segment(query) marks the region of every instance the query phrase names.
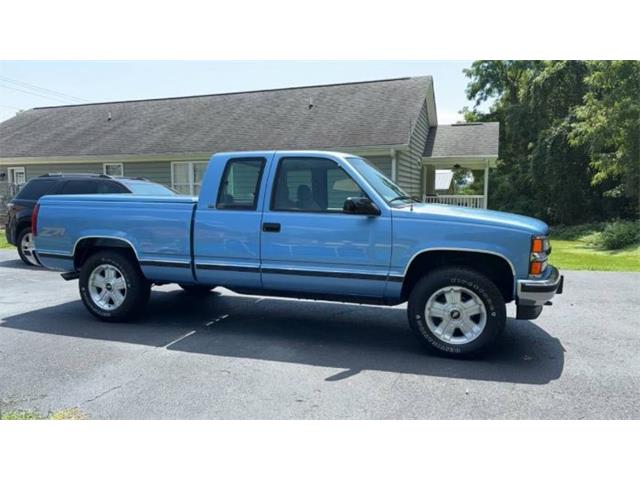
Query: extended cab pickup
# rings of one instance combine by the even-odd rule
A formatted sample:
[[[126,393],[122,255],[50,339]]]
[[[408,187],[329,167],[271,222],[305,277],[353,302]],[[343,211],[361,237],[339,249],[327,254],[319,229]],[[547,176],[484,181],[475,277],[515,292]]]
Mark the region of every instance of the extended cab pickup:
[[[547,224],[532,218],[493,211],[418,203],[362,158],[347,154],[312,151],[260,151],[212,155],[198,198],[115,195],[43,196],[34,211],[33,226],[37,258],[47,268],[63,271],[64,279],[79,278],[80,295],[87,309],[100,320],[121,321],[136,315],[147,301],[152,284],[176,283],[191,294],[204,294],[219,285],[240,293],[391,305],[408,302],[409,325],[431,350],[454,356],[467,355],[486,349],[497,339],[505,325],[507,303],[516,301],[518,319],[535,319],[555,293],[561,293],[563,280],[557,269],[548,264],[549,245]]]

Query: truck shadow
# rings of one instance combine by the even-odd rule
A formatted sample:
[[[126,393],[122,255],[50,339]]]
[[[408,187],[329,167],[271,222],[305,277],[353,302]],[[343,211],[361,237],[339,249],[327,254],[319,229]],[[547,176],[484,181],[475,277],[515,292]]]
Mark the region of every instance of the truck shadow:
[[[90,316],[79,301],[46,308],[4,318],[0,327],[50,334],[139,344],[178,351],[218,356],[245,358],[338,368],[340,372],[327,378],[326,381],[340,381],[366,370],[374,370],[416,375],[531,384],[545,384],[560,377],[564,364],[564,350],[559,340],[531,322],[510,320],[503,338],[493,351],[480,359],[470,360],[455,360],[429,355],[407,327],[405,309],[229,295],[214,293],[206,298],[197,300],[179,291],[154,292],[144,317],[137,322],[125,324],[110,324],[97,321]]]
[[[15,259],[0,261],[0,268],[6,268],[24,270],[44,271],[45,269],[43,267],[37,266],[28,265],[23,262],[19,259]],[[56,272],[51,272],[54,273]]]

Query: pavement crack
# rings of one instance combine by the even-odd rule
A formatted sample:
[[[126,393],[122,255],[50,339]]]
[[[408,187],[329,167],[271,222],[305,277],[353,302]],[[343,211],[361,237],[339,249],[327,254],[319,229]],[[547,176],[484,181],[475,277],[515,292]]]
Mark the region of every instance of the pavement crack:
[[[118,385],[104,391],[93,397],[81,403],[89,403],[94,401],[113,391],[118,389],[122,387],[122,385]]]

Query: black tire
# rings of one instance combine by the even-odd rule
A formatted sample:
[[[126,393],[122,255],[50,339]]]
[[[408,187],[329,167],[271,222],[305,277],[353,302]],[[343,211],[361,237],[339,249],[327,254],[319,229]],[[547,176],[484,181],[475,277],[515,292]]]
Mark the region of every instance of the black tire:
[[[444,356],[461,358],[476,356],[488,350],[495,342],[503,332],[506,320],[506,306],[501,292],[492,281],[485,276],[471,269],[463,267],[450,267],[435,270],[426,275],[416,284],[411,292],[408,303],[408,312],[409,324],[418,337],[431,351]],[[425,307],[429,298],[439,290],[448,286],[461,287],[475,293],[484,306],[486,314],[486,322],[482,331],[478,337],[468,343],[458,345],[443,341],[428,327],[425,317]]]
[[[184,290],[186,294],[197,296],[203,296],[209,294],[216,286],[210,285],[199,285],[183,284],[179,284],[180,288]]]
[[[39,267],[40,265],[37,260],[35,256],[32,254],[25,253],[22,248],[23,244],[23,240],[25,236],[32,233],[31,227],[26,227],[21,230],[18,235],[16,241],[17,251],[21,259],[26,265],[34,267]],[[31,257],[34,261],[29,261]]]
[[[133,319],[142,311],[149,299],[151,284],[143,275],[134,257],[125,253],[120,253],[114,250],[103,250],[90,256],[80,270],[79,289],[83,303],[90,313],[100,320],[110,322],[121,322]],[[89,280],[93,271],[103,265],[110,265],[115,267],[121,274],[126,285],[126,292],[123,303],[116,308],[110,310],[102,308],[92,298],[89,287]]]

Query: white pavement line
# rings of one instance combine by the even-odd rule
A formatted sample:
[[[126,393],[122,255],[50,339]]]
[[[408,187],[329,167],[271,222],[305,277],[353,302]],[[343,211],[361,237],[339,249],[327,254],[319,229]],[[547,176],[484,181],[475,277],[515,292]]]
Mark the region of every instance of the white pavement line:
[[[167,344],[162,347],[163,348],[168,348],[173,345],[196,333],[196,330],[192,330],[192,331],[185,334]]]
[[[205,326],[208,327],[215,323],[216,323],[229,317],[229,314],[225,314],[223,315],[218,317],[213,320],[206,323]]]

